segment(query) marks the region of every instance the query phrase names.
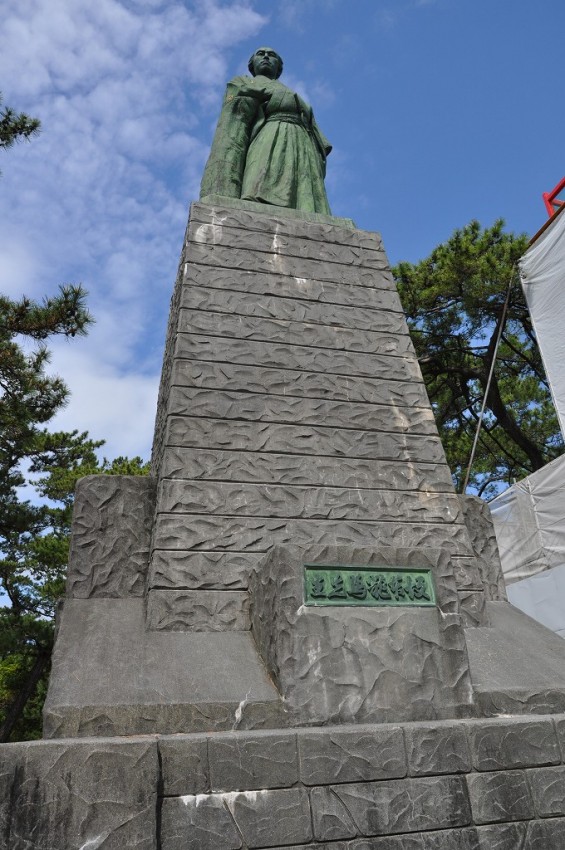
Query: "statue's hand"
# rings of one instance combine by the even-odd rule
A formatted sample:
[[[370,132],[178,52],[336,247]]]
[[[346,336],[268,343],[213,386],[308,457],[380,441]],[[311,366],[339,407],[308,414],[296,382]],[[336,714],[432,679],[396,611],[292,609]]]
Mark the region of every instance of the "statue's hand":
[[[265,77],[256,77],[244,85],[239,88],[238,95],[252,98],[259,103],[263,104],[269,101],[272,95],[272,88],[268,85],[271,81]]]

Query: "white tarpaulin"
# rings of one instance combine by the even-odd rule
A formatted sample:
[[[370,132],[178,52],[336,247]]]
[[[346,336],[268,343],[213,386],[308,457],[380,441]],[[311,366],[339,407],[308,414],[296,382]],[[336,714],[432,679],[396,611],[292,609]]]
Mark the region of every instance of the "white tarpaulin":
[[[498,545],[509,600],[524,612],[565,637],[565,456],[562,456],[508,489],[489,503]]]
[[[520,261],[520,276],[550,386],[562,433],[565,437],[565,211],[557,214],[555,218],[530,247]]]

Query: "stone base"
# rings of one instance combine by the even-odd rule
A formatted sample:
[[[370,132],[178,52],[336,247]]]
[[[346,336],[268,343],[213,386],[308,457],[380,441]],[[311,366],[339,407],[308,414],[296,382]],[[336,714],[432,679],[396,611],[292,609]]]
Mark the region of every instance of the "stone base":
[[[271,731],[50,741],[2,745],[0,749],[0,842],[8,850],[135,850],[239,850],[243,848],[370,850],[562,850],[565,831],[565,715],[552,717],[508,718]]]

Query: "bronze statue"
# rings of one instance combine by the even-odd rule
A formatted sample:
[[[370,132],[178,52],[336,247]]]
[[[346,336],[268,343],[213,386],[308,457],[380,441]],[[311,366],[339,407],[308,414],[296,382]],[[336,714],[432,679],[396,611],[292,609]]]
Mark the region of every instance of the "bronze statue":
[[[213,194],[306,211],[330,214],[324,183],[326,159],[332,147],[316,125],[311,107],[298,95],[278,81],[284,64],[281,58],[272,48],[262,47],[255,51],[247,65],[252,76],[237,76],[228,83],[220,117],[201,185],[200,198]]]

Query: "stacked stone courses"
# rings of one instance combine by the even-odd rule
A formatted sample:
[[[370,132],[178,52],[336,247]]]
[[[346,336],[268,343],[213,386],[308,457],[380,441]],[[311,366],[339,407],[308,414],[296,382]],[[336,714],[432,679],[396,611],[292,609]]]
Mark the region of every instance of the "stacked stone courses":
[[[159,483],[149,579],[148,614],[151,629],[249,629],[247,583],[252,569],[275,543],[444,547],[456,557],[473,558],[464,520],[450,477],[392,276],[378,235],[347,228],[193,204],[172,307],[152,464]]]
[[[107,832],[104,848],[136,847],[145,850],[299,850],[529,850],[562,850],[565,833],[565,715],[544,717],[416,723],[270,731],[56,741],[4,745],[1,773],[2,790],[16,789],[16,794],[3,793],[0,811],[0,836],[9,850],[59,848],[74,850],[96,845],[93,837]],[[32,839],[22,839],[30,834],[29,819],[33,813]]]

